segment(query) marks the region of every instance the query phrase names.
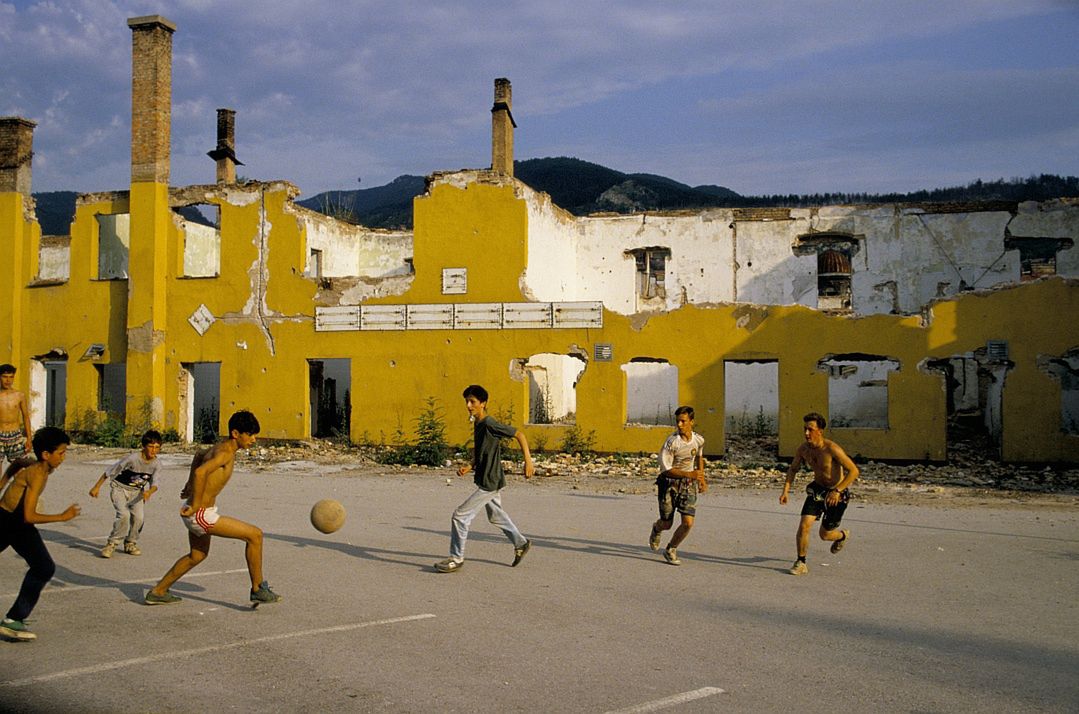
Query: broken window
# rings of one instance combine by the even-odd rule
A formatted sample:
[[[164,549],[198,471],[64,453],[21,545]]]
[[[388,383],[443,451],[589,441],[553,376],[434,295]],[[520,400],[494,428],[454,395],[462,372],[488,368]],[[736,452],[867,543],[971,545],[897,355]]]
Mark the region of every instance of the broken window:
[[[649,247],[626,251],[626,255],[631,255],[635,258],[636,274],[636,292],[637,296],[646,300],[657,299],[666,299],[665,280],[666,264],[671,255],[670,249],[662,247]]]
[[[126,366],[123,362],[118,364],[94,364],[98,374],[98,411],[119,415],[122,419],[126,411]]]
[[[724,411],[727,421],[727,433],[754,436],[778,435],[779,402],[778,397],[778,360],[758,361],[739,361],[729,360],[724,362]]]
[[[678,406],[678,368],[663,359],[638,357],[621,366],[626,378],[626,424],[674,425],[674,413]]]
[[[130,214],[100,214],[96,216],[98,229],[98,267],[97,278],[101,280],[123,279],[127,278],[130,238]]]
[[[585,369],[585,361],[580,356],[548,353],[542,353],[531,356],[524,365],[524,370],[528,377],[528,424],[576,424],[576,387]]]
[[[1051,358],[1047,360],[1039,358],[1039,366],[1060,382],[1061,394],[1061,430],[1064,434],[1073,435],[1079,435],[1079,350],[1073,350],[1060,357]]]
[[[888,428],[888,377],[890,372],[899,370],[900,364],[898,360],[872,355],[837,355],[820,360],[817,367],[829,375],[828,402],[829,424],[834,427],[863,428]]]
[[[220,273],[220,207],[216,204],[192,204],[173,209],[183,236],[183,277],[217,277]]]
[[[70,236],[42,236],[40,243],[37,282],[66,282],[70,276]]]
[[[1020,281],[1029,281],[1057,274],[1056,262],[1057,253],[1062,250],[1071,248],[1074,244],[1071,238],[1013,238],[1009,237],[1005,241],[1005,248],[1009,250],[1018,250],[1020,258]]]
[[[817,259],[817,308],[823,310],[850,312],[853,306],[852,291],[852,258],[858,248],[858,241],[857,237],[841,234],[820,233],[801,236],[792,251],[797,255],[815,255]]]

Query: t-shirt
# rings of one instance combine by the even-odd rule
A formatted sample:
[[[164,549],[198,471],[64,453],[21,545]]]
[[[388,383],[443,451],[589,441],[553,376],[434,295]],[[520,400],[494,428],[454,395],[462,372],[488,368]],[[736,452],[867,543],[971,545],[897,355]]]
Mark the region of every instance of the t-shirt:
[[[105,472],[114,481],[126,487],[147,490],[153,485],[154,478],[158,469],[159,460],[155,459],[149,462],[142,460],[141,451],[130,453],[118,461]]]
[[[475,473],[474,482],[480,488],[486,491],[496,491],[504,488],[506,484],[501,462],[501,439],[515,437],[516,428],[502,424],[488,416],[474,423],[474,446],[475,452],[474,469]]]
[[[688,471],[692,471],[697,467],[699,455],[705,441],[703,437],[695,432],[692,432],[689,441],[683,440],[677,432],[669,436],[659,453],[659,467],[661,476],[673,468]],[[685,479],[672,479],[673,483],[685,482]]]

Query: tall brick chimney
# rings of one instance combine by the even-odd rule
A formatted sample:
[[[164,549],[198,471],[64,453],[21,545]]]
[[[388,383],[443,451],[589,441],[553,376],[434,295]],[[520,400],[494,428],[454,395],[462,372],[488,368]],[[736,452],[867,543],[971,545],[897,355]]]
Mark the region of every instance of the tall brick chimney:
[[[208,155],[216,161],[216,182],[220,184],[234,184],[236,180],[236,165],[245,165],[237,159],[235,153],[235,110],[220,107],[217,111],[217,145],[215,150],[208,152]]]
[[[516,126],[511,113],[512,103],[512,92],[510,80],[506,78],[497,78],[494,82],[494,104],[492,108],[492,170],[513,177],[513,131]]]
[[[129,18],[128,24],[133,33],[132,58],[132,120],[131,183],[146,182],[168,184],[170,167],[171,80],[172,36],[176,29],[175,24],[159,15]]]
[[[37,123],[20,117],[0,117],[0,192],[14,192],[29,196],[31,192],[31,165],[33,132]]]

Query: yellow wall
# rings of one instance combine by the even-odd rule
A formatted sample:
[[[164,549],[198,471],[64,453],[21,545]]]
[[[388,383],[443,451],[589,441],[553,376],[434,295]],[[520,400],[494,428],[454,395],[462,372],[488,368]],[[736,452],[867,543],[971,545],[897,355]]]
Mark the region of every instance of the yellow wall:
[[[577,387],[577,424],[586,433],[594,431],[598,450],[654,453],[670,428],[625,425],[626,378],[621,366],[635,357],[663,358],[679,369],[679,402],[693,405],[710,454],[722,453],[724,440],[724,360],[777,359],[780,402],[780,454],[790,456],[801,439],[802,414],[816,410],[828,416],[828,376],[817,367],[825,356],[867,352],[899,361],[899,370],[889,375],[889,429],[833,429],[832,434],[849,452],[877,459],[944,459],[947,402],[942,375],[924,370],[925,359],[970,353],[992,339],[1008,339],[1015,367],[1008,373],[1004,401],[1004,457],[1010,460],[1079,461],[1079,438],[1060,432],[1060,384],[1035,367],[1038,356],[1058,356],[1079,344],[1074,321],[1039,319],[1048,314],[1079,315],[1079,285],[1055,278],[937,303],[926,325],[919,316],[837,317],[799,306],[692,305],[645,319],[605,311],[602,329],[439,330],[315,332],[316,283],[302,275],[308,253],[301,221],[288,209],[290,194],[286,184],[257,184],[257,200],[228,202],[224,191],[213,195],[221,210],[221,278],[182,278],[183,235],[169,213],[162,185],[132,185],[131,293],[127,281],[96,281],[96,214],[127,211],[125,197],[80,206],[72,229],[70,282],[60,286],[24,288],[27,276],[0,277],[0,290],[23,297],[24,326],[16,346],[5,351],[23,361],[60,345],[69,353],[68,414],[96,404],[97,377],[91,363],[77,361],[90,342],[107,343],[107,361],[128,361],[129,406],[158,398],[162,428],[179,428],[182,363],[221,362],[221,421],[238,408],[252,409],[260,419],[265,438],[309,438],[308,359],[351,359],[352,439],[389,442],[399,429],[410,435],[426,398],[434,396],[445,415],[450,442],[463,443],[472,436],[459,394],[468,383],[481,383],[492,393],[491,412],[522,426],[527,414],[528,380],[511,377],[511,364],[539,353],[585,353],[589,363]],[[414,280],[406,293],[370,301],[374,303],[521,302],[521,278],[527,266],[528,212],[510,182],[503,180],[457,186],[441,182],[415,201]],[[0,230],[31,246],[38,227],[15,220],[15,200],[0,195]],[[147,324],[162,333],[162,343],[150,351],[129,349],[127,331]],[[468,268],[468,294],[442,295],[442,268]],[[568,426],[525,425],[529,439],[556,449]],[[202,303],[217,319],[201,337],[187,320]],[[598,342],[613,346],[611,362],[592,360]]]

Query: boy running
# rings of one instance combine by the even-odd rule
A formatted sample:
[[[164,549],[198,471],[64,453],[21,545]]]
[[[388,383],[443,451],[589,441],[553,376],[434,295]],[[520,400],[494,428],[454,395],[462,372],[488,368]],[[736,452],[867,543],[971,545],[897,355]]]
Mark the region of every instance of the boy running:
[[[475,471],[474,482],[478,488],[453,512],[450,557],[435,564],[435,568],[442,573],[455,572],[463,567],[465,546],[470,523],[481,508],[485,508],[489,521],[501,529],[514,546],[514,558],[511,567],[516,567],[530,550],[531,542],[521,534],[501,505],[501,493],[506,484],[501,462],[501,438],[515,438],[523,453],[526,479],[532,478],[534,467],[526,436],[516,428],[498,423],[487,414],[488,392],[480,385],[470,385],[463,392],[466,408],[474,425],[474,456],[472,465],[459,467],[457,474],[462,477],[471,470]]]
[[[695,412],[691,406],[681,406],[675,411],[676,421],[676,431],[668,437],[659,454],[659,475],[656,480],[659,508],[659,518],[652,526],[649,541],[650,548],[654,551],[659,551],[662,531],[672,528],[675,510],[681,514],[681,522],[663,552],[665,560],[672,565],[682,565],[676,551],[693,527],[698,493],[705,493],[708,485],[704,474],[703,437],[693,431]]]
[[[779,499],[780,504],[786,505],[790,488],[803,461],[807,462],[814,472],[814,480],[806,486],[807,497],[804,503],[796,537],[797,559],[789,571],[793,575],[803,575],[809,573],[806,561],[811,527],[815,520],[821,519],[820,539],[832,542],[830,553],[838,553],[844,546],[850,535],[850,530],[839,530],[840,523],[850,497],[849,487],[859,475],[859,469],[839,445],[823,436],[823,430],[826,426],[825,418],[816,412],[804,415],[804,441],[797,449]]]
[[[257,604],[278,602],[281,598],[271,590],[262,573],[263,532],[255,526],[239,520],[217,514],[216,498],[227,484],[233,472],[236,453],[253,445],[260,430],[257,418],[250,411],[238,411],[231,416],[228,423],[229,436],[211,448],[196,455],[193,460],[189,478],[180,495],[187,500],[179,512],[189,532],[190,553],[180,558],[157,584],[146,593],[144,601],[149,605],[178,603],[182,598],[169,592],[169,587],[208,556],[212,536],[242,540],[246,542],[245,555],[251,581],[250,601]]]
[[[35,524],[69,521],[79,515],[81,508],[73,503],[60,514],[43,514],[37,512],[38,502],[51,474],[64,460],[70,439],[64,431],[55,427],[43,427],[32,437],[32,446],[38,461],[26,456],[11,464],[0,480],[0,489],[8,485],[0,499],[0,552],[10,546],[26,561],[29,567],[14,604],[0,623],[0,635],[12,640],[33,640],[37,636],[26,627],[25,621],[35,606],[43,589],[55,573],[55,565]]]
[[[106,544],[100,553],[102,558],[111,558],[115,549],[122,544],[124,553],[136,556],[142,554],[136,542],[144,524],[144,503],[158,490],[154,482],[159,463],[157,457],[163,443],[160,432],[150,429],[141,437],[141,451],[129,453],[104,472],[89,492],[90,496],[96,499],[104,482],[110,479],[110,494],[116,515],[111,533]]]

